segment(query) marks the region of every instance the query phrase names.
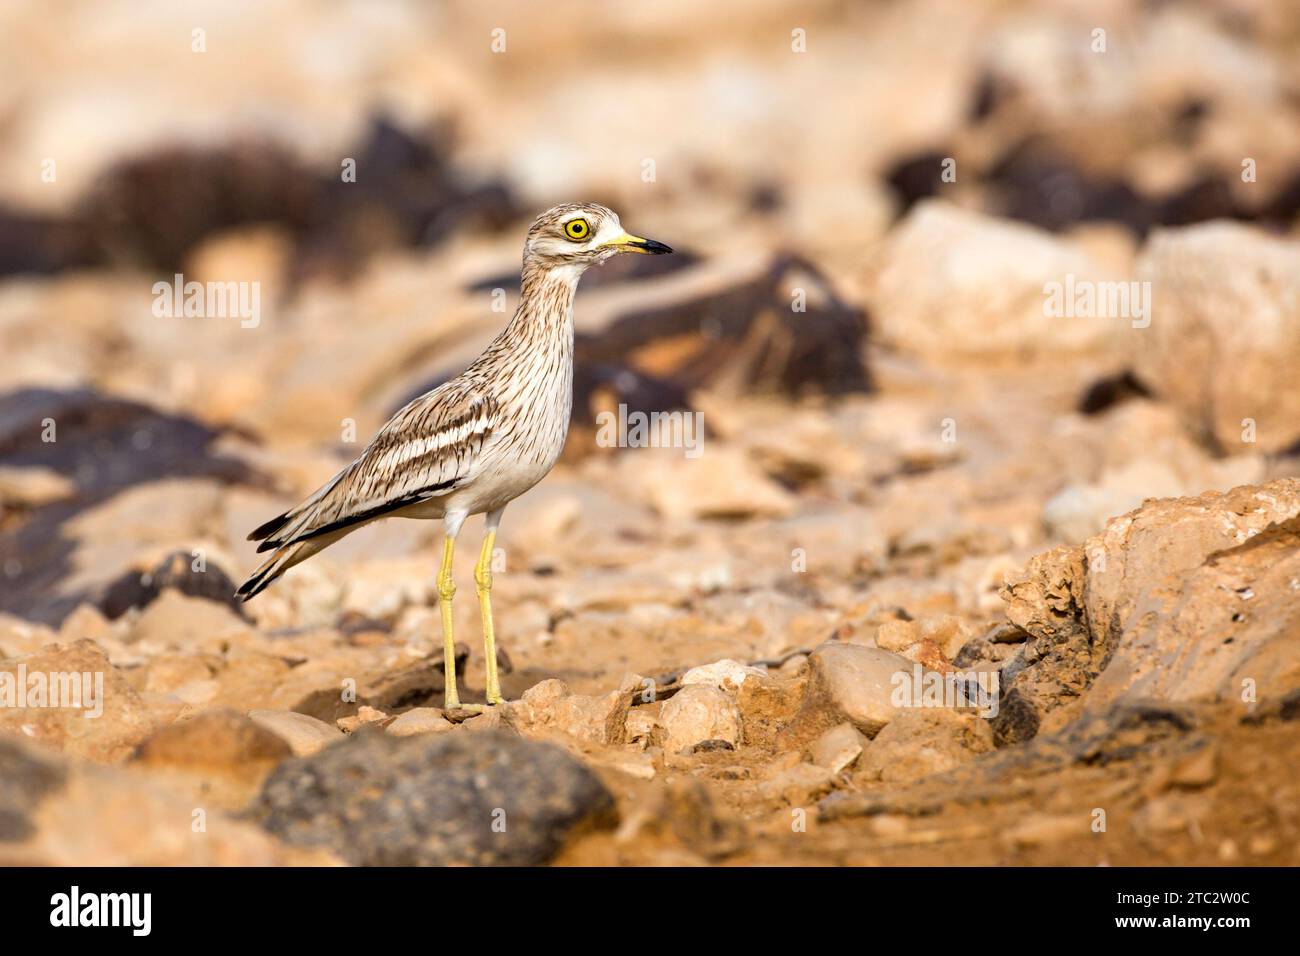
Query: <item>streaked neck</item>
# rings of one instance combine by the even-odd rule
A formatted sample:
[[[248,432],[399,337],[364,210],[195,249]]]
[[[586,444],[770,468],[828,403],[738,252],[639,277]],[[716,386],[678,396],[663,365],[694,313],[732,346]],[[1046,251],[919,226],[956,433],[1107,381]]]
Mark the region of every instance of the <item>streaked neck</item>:
[[[522,276],[520,304],[510,325],[540,326],[572,332],[572,308],[577,285],[585,268],[585,264],[569,264],[547,268],[532,262],[525,264]]]

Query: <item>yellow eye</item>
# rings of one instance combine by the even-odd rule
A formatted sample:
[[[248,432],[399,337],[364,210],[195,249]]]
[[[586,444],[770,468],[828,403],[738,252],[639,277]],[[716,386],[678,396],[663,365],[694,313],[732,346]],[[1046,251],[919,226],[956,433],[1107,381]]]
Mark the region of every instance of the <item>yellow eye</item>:
[[[575,241],[580,241],[588,238],[590,231],[590,226],[586,219],[580,218],[572,220],[565,224],[564,230],[567,237]]]

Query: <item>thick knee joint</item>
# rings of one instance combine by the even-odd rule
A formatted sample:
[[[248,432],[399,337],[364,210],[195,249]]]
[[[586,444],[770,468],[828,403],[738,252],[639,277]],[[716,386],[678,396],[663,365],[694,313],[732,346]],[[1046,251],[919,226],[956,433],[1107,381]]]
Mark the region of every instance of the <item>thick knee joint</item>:
[[[452,562],[454,550],[454,537],[447,537],[444,543],[443,560],[436,581],[437,591],[442,601],[449,603],[456,593],[452,572]]]
[[[492,588],[493,579],[490,566],[478,565],[475,569],[475,580],[477,588],[479,592],[489,592]]]

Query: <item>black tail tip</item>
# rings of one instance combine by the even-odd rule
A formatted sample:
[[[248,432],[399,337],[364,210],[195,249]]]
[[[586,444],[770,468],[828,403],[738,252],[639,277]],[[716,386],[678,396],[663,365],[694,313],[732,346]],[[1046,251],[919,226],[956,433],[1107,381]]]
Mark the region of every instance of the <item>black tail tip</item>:
[[[277,531],[288,521],[289,513],[285,512],[259,526],[249,533],[246,540],[253,541],[261,541]]]
[[[234,592],[234,597],[238,598],[242,603],[246,603],[263,589],[264,585],[258,578],[254,577],[247,580],[240,585]]]

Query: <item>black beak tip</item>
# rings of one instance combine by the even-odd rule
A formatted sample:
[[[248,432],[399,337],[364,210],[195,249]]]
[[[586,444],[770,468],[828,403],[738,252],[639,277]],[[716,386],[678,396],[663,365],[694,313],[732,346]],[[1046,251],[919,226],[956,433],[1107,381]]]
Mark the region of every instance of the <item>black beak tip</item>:
[[[634,244],[640,249],[649,254],[658,255],[673,253],[673,249],[666,244],[650,239],[646,239]]]

